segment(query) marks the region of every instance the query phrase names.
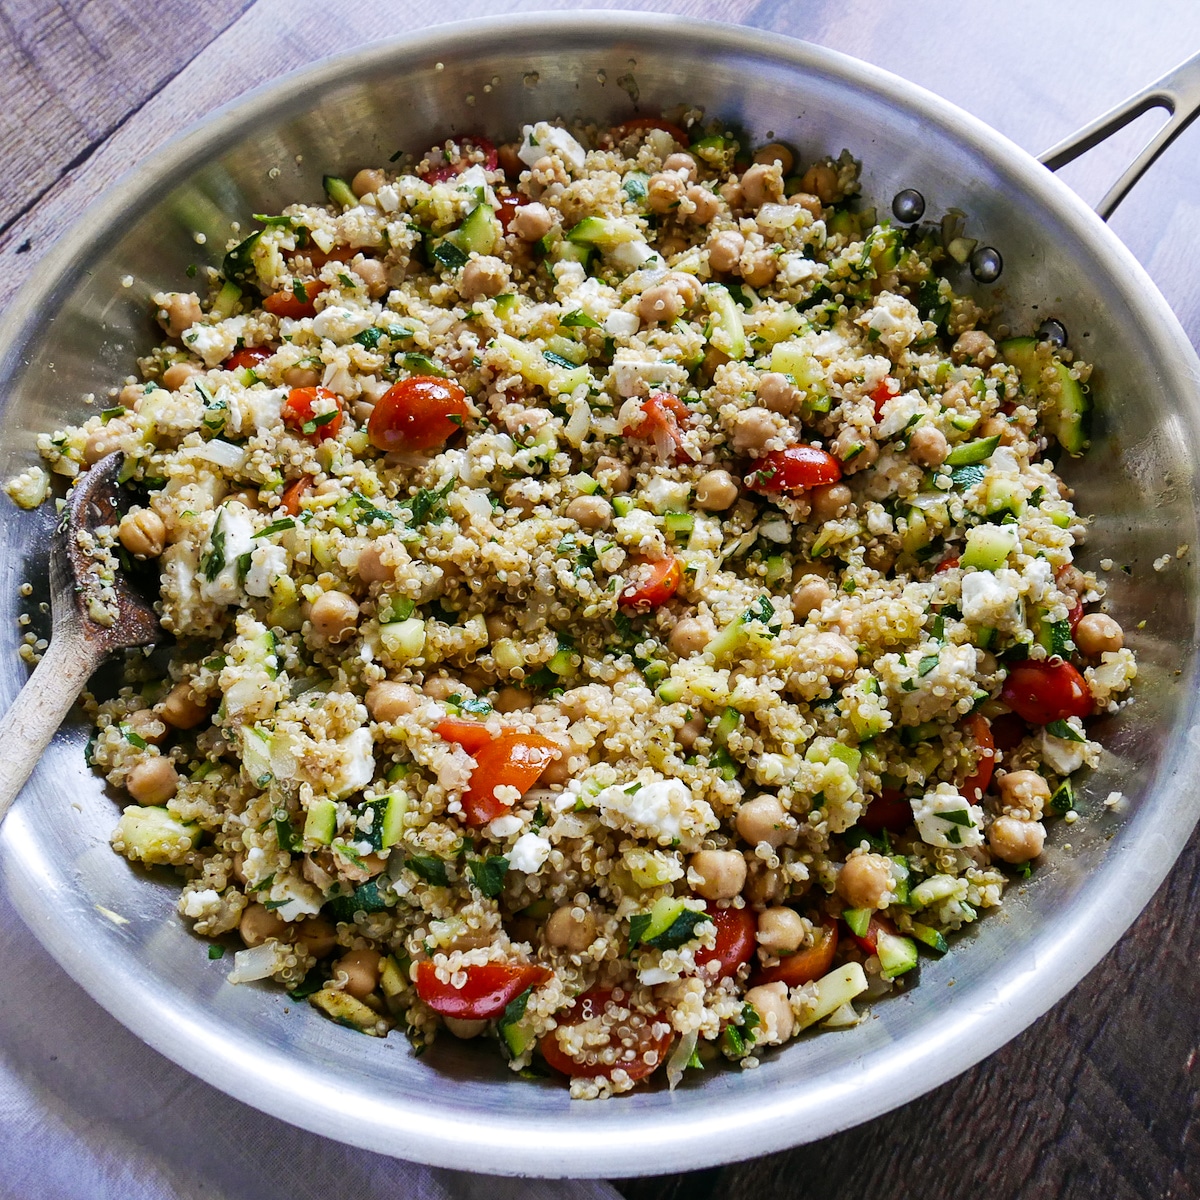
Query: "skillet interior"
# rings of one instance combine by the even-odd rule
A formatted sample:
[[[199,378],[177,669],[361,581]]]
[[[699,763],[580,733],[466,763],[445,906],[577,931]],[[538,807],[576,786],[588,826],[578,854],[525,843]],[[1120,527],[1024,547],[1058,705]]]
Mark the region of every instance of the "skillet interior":
[[[1137,263],[1072,194],[1005,139],[916,87],[829,51],[719,26],[627,14],[523,17],[448,28],[318,65],[224,111],[175,143],[104,198],[43,262],[0,328],[0,476],[34,462],[36,434],[84,414],[83,394],[103,395],[157,339],[144,302],[152,290],[183,287],[188,264],[217,262],[233,221],[320,193],[322,172],[346,173],[462,131],[509,139],[521,122],[553,115],[622,118],[635,109],[652,115],[686,101],[745,129],[758,142],[780,137],[809,157],[847,147],[864,161],[863,191],[884,210],[899,187],[918,186],[934,214],[956,205],[970,214],[970,233],[1001,249],[1007,268],[996,291],[1014,328],[1026,329],[1052,313],[1067,324],[1074,348],[1100,364],[1093,381],[1100,409],[1091,454],[1065,472],[1096,524],[1084,563],[1112,558],[1110,603],[1141,660],[1136,704],[1105,728],[1106,762],[1083,789],[1084,820],[1055,826],[1043,869],[939,963],[925,962],[919,988],[879,1006],[855,1031],[802,1039],[752,1072],[712,1072],[672,1093],[646,1090],[609,1104],[572,1105],[559,1085],[517,1082],[496,1059],[448,1039],[419,1061],[399,1034],[382,1043],[351,1034],[268,988],[232,986],[174,914],[175,887],[133,872],[106,844],[118,810],[83,764],[84,725],[70,723],[56,739],[0,833],[0,867],[11,900],[63,966],[108,1009],[166,1055],[242,1100],[330,1136],[420,1161],[517,1174],[619,1175],[694,1168],[817,1138],[886,1111],[959,1072],[1015,1034],[1082,977],[1134,918],[1179,852],[1200,810],[1193,748],[1197,586],[1193,553],[1157,574],[1152,561],[1198,542],[1194,446],[1200,445],[1199,362],[1167,307]],[[30,579],[43,599],[49,515],[5,508],[0,523],[0,702],[9,702],[27,673],[16,655],[19,583]],[[1103,798],[1119,788],[1131,801],[1123,818],[1103,808]]]

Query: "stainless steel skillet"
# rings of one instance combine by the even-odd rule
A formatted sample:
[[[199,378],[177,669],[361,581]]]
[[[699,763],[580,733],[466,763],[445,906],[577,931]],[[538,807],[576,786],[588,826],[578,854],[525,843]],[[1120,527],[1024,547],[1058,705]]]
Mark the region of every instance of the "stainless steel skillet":
[[[608,1176],[685,1169],[774,1150],[864,1121],[929,1089],[1000,1046],[1073,986],[1125,929],[1161,880],[1200,812],[1195,763],[1197,572],[1189,552],[1200,535],[1194,448],[1200,444],[1200,363],[1154,285],[1099,219],[1029,156],[957,109],[889,75],[828,51],[724,27],[626,14],[518,17],[444,29],[322,63],[231,106],[177,141],[106,196],[45,260],[0,327],[0,475],[33,462],[35,433],[83,413],[82,394],[104,391],[154,339],[143,302],[148,291],[179,285],[190,262],[216,261],[230,224],[296,196],[319,196],[322,171],[346,171],[463,131],[509,137],[519,123],[552,114],[615,118],[688,103],[743,126],[757,139],[784,138],[809,156],[848,147],[865,162],[864,190],[884,208],[900,187],[919,187],[933,212],[956,206],[971,214],[970,232],[1001,250],[1007,267],[996,289],[1015,328],[1056,315],[1095,362],[1100,422],[1090,457],[1067,470],[1083,510],[1097,514],[1089,561],[1112,558],[1113,606],[1142,658],[1138,701],[1104,734],[1111,753],[1086,788],[1082,821],[1059,829],[1045,870],[943,961],[923,967],[921,984],[851,1032],[803,1039],[749,1073],[714,1073],[673,1093],[647,1091],[607,1105],[570,1105],[560,1087],[519,1082],[473,1047],[448,1045],[416,1061],[398,1036],[381,1045],[340,1029],[271,991],[225,986],[223,973],[173,915],[174,887],[133,874],[106,846],[116,810],[83,765],[84,727],[71,726],[49,752],[0,833],[0,866],[7,894],[48,948],[92,995],[159,1050],[221,1088],[276,1115],[343,1140],[419,1160],[501,1172]],[[48,519],[6,510],[0,526],[0,628],[15,630],[21,580],[42,578]],[[0,672],[0,701],[10,702],[23,675],[10,631]],[[1109,810],[1103,800],[1119,790],[1128,801]]]

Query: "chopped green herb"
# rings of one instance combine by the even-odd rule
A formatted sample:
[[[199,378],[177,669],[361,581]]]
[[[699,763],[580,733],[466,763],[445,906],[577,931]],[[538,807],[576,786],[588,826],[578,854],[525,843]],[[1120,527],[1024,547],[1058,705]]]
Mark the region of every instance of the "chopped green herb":
[[[372,326],[356,334],[353,340],[358,344],[367,349],[372,350],[376,349],[383,335],[383,330],[376,326]]]
[[[1085,735],[1078,731],[1065,720],[1060,719],[1046,725],[1045,730],[1048,735],[1065,740],[1080,743],[1087,741]]]
[[[255,534],[256,538],[271,536],[275,534],[291,529],[295,527],[295,519],[288,517],[271,523],[262,530]]]
[[[560,325],[567,328],[583,327],[588,328],[600,328],[600,323],[586,313],[581,310],[575,310],[564,315],[560,320]]]
[[[222,527],[223,513],[219,512],[215,521],[211,536],[211,550],[200,559],[200,568],[207,582],[214,582],[227,563],[224,555],[225,541],[225,532]]]
[[[207,951],[207,956],[210,961],[214,961],[223,958],[226,951],[226,946],[219,944],[210,944]]]
[[[477,889],[486,897],[493,898],[502,890],[505,877],[509,868],[509,860],[503,856],[490,856],[484,859],[471,861],[468,865],[473,880]]]
[[[436,886],[450,886],[445,861],[435,856],[421,855],[412,855],[406,861],[406,865],[426,882]]]

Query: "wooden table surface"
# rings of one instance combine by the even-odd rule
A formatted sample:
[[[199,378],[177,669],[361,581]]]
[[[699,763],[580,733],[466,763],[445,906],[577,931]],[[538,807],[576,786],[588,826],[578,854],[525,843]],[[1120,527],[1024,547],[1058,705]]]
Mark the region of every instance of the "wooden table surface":
[[[999,1053],[927,1096],[855,1130],[763,1159],[689,1174],[618,1182],[629,1200],[757,1196],[855,1198],[876,1192],[941,1200],[984,1189],[991,1200],[1021,1197],[1200,1198],[1200,1127],[1195,1066],[1200,1039],[1199,840],[1194,837],[1167,883],[1126,937],[1074,992]],[[0,305],[5,304],[55,238],[101,190],[184,126],[250,88],[326,54],[443,21],[522,10],[583,7],[566,2],[303,0],[0,0]],[[589,7],[654,10],[722,19],[834,47],[898,73],[956,102],[1037,153],[1200,48],[1200,5],[1194,0],[1077,0],[975,0],[953,5],[926,0],[687,0],[625,1]],[[1141,183],[1111,223],[1172,303],[1195,344],[1200,338],[1200,122]],[[1069,169],[1067,179],[1094,203],[1157,118],[1148,118],[1129,135]]]

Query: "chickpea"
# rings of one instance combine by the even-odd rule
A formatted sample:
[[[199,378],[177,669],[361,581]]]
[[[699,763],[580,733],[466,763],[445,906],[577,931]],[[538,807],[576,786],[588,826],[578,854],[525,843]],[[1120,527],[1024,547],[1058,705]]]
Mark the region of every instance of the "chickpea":
[[[689,154],[685,152],[675,152],[668,156],[663,164],[663,170],[677,173],[681,175],[690,183],[695,181],[697,177],[696,160]]]
[[[763,406],[772,412],[788,416],[794,411],[801,399],[799,389],[781,372],[767,372],[758,379],[757,393],[758,399]]]
[[[685,184],[683,179],[675,172],[665,172],[652,175],[646,183],[646,197],[649,208],[659,214],[669,213],[678,206],[684,194]]]
[[[749,844],[755,846],[764,842],[775,848],[784,843],[789,835],[788,815],[782,804],[776,796],[764,794],[741,804],[737,811],[736,826],[739,836]]]
[[[720,204],[716,196],[706,188],[699,185],[694,184],[686,189],[685,196],[692,206],[692,211],[686,214],[686,220],[692,224],[701,225],[706,225],[716,218],[720,210]]]
[[[696,487],[696,500],[701,507],[710,511],[724,511],[734,504],[739,494],[739,488],[731,474],[723,469],[717,469],[705,473],[698,481]]]
[[[807,192],[802,191],[796,193],[789,197],[787,202],[791,205],[803,208],[815,220],[821,219],[823,212],[823,207],[819,198]]]
[[[779,432],[774,415],[767,409],[762,407],[752,407],[737,414],[734,420],[731,441],[733,449],[737,453],[754,457],[761,455],[772,438],[778,436]]]
[[[601,455],[597,460],[595,471],[596,475],[612,493],[619,493],[628,491],[632,482],[632,474],[628,466],[619,459],[606,455]]]
[[[849,907],[876,909],[886,907],[895,892],[892,881],[891,862],[886,856],[874,853],[856,854],[847,859],[838,876],[837,891]]]
[[[1055,574],[1060,590],[1072,593],[1077,597],[1083,595],[1088,589],[1086,576],[1079,569],[1072,565],[1068,565]]]
[[[771,251],[764,249],[756,252],[751,256],[748,265],[744,262],[742,268],[742,277],[746,284],[755,288],[765,287],[774,280],[778,272],[778,261],[776,257]]]
[[[777,957],[795,953],[804,943],[808,930],[805,922],[793,909],[780,906],[766,909],[759,915],[757,925],[757,940],[759,945]]]
[[[282,382],[292,388],[314,387],[320,383],[323,374],[315,368],[307,366],[294,366],[285,370],[282,374]]]
[[[709,622],[699,618],[689,617],[677,622],[668,639],[668,645],[671,651],[681,658],[686,658],[702,652],[714,635],[715,631]]]
[[[750,988],[743,999],[755,1009],[763,1023],[757,1032],[756,1041],[770,1045],[781,1044],[792,1036],[795,1026],[795,1018],[789,1001],[787,985],[781,981]]]
[[[781,900],[787,893],[787,885],[778,869],[767,867],[756,860],[749,872],[744,894],[747,901],[756,905],[763,905]]]
[[[523,710],[532,707],[533,701],[529,693],[520,688],[512,686],[506,686],[499,689],[493,702],[493,708],[498,712],[505,713]]]
[[[169,336],[177,338],[193,325],[202,319],[203,313],[198,296],[194,293],[182,293],[175,292],[167,294],[166,300],[158,314],[158,319]]]
[[[438,701],[443,701],[455,694],[461,692],[461,683],[457,680],[451,678],[446,675],[437,675],[426,679],[422,687],[424,694],[431,699]]]
[[[179,781],[178,772],[169,758],[157,756],[139,763],[130,770],[126,778],[126,789],[135,801],[144,806],[160,806],[177,793]]]
[[[819,163],[809,167],[800,180],[800,191],[814,195],[825,205],[829,205],[838,199],[841,195],[837,170],[829,164]]]
[[[515,210],[509,225],[509,230],[522,240],[530,242],[538,241],[553,227],[554,219],[549,209],[541,203],[535,202],[523,205]]]
[[[369,296],[373,299],[380,299],[389,292],[388,274],[384,263],[375,258],[360,257],[352,267],[353,271],[363,283]]]
[[[830,448],[831,453],[841,462],[844,473],[851,474],[871,466],[878,459],[878,446],[874,439],[852,426],[844,426],[835,437]]]
[[[698,877],[694,887],[695,893],[708,900],[731,899],[740,893],[745,883],[747,872],[746,863],[742,855],[735,851],[701,850],[690,858],[690,870]]]
[[[460,1039],[469,1040],[478,1036],[486,1029],[488,1024],[487,1020],[463,1019],[443,1016],[442,1020],[445,1027],[452,1035]]]
[[[359,553],[356,565],[358,575],[365,583],[381,582],[393,579],[396,569],[383,561],[380,548],[377,544],[371,543],[364,547]]]
[[[373,685],[368,689],[365,699],[366,706],[373,720],[383,724],[395,724],[401,717],[414,712],[421,702],[420,694],[409,684],[391,681],[382,681]]]
[[[508,268],[502,260],[493,256],[481,256],[470,261],[463,267],[460,290],[465,297],[472,298],[496,296],[502,292],[508,280]]]
[[[558,786],[565,785],[571,779],[571,773],[569,761],[574,749],[564,736],[560,734],[547,734],[560,748],[559,757],[551,761],[541,774],[539,782],[546,786]]]
[[[141,509],[124,514],[118,526],[118,537],[124,547],[138,559],[156,558],[162,554],[166,543],[166,526],[161,517],[151,509]]]
[[[984,369],[996,360],[996,346],[994,340],[985,332],[978,330],[967,330],[959,336],[952,349],[952,356],[956,363],[970,362]]]
[[[323,593],[312,602],[309,616],[314,632],[320,637],[331,644],[338,644],[355,632],[359,616],[359,607],[352,597],[342,592],[334,590]]]
[[[322,959],[331,954],[337,945],[336,929],[332,922],[322,916],[310,916],[296,922],[291,931],[292,940],[303,943],[313,958]]]
[[[741,183],[735,180],[725,182],[720,186],[719,191],[722,197],[731,209],[740,209],[743,205],[745,199]]]
[[[755,164],[767,164],[778,163],[782,176],[790,176],[795,166],[794,156],[789,148],[782,143],[774,142],[763,146],[752,156]]]
[[[988,843],[994,855],[1003,861],[1014,864],[1028,861],[1040,855],[1044,847],[1045,829],[1040,821],[1024,821],[1003,814],[995,819],[988,831]]]
[[[94,465],[113,452],[120,450],[123,437],[129,432],[129,427],[122,421],[114,420],[90,433],[84,445],[83,457],[88,466]]]
[[[833,598],[834,593],[825,581],[806,576],[794,589],[791,597],[793,614],[797,623],[805,621],[811,613],[820,611],[824,604]]]
[[[205,720],[208,714],[208,708],[195,699],[189,684],[181,682],[174,686],[155,708],[155,712],[168,724],[177,729],[190,730]]]
[[[333,965],[333,979],[345,976],[344,991],[358,999],[363,1000],[374,991],[378,985],[381,971],[382,956],[378,951],[371,949],[352,950],[338,959]]]
[[[600,496],[584,495],[575,498],[567,505],[566,516],[585,529],[594,530],[607,528],[611,522],[613,511],[611,504]]]
[[[815,660],[823,662],[827,674],[832,678],[842,678],[857,668],[858,656],[854,646],[841,633],[823,632],[813,637],[813,656]]]
[[[675,288],[664,282],[648,288],[640,297],[637,310],[640,320],[646,324],[653,324],[657,322],[668,324],[674,321],[683,311],[685,306],[682,298]]]
[[[139,736],[146,742],[157,745],[163,742],[166,738],[167,730],[165,722],[151,710],[147,708],[134,711],[125,718],[125,722],[130,727],[131,731]]]
[[[706,717],[702,714],[697,714],[690,717],[680,728],[676,733],[676,741],[686,751],[690,751],[701,736],[706,732],[708,722]]]
[[[756,162],[742,175],[741,184],[745,206],[752,210],[756,210],[766,203],[779,201],[783,195],[782,173],[778,165]]]
[[[248,882],[248,878],[245,872],[245,854],[239,850],[233,855],[230,872],[234,880],[244,887]],[[306,856],[306,864],[308,860]]]
[[[1079,621],[1074,631],[1073,638],[1081,653],[1089,657],[1096,657],[1106,652],[1115,652],[1123,647],[1123,630],[1117,621],[1105,614],[1095,612],[1084,615]]]
[[[981,423],[978,430],[978,435],[982,438],[999,437],[999,445],[1010,446],[1021,436],[1020,430],[1002,414],[994,414]]]
[[[1029,819],[1040,819],[1044,806],[1051,796],[1049,785],[1041,775],[1030,769],[1002,773],[997,776],[996,787],[1000,797],[1001,805],[1006,814],[1019,817],[1022,813]]]
[[[565,950],[569,953],[578,954],[586,950],[595,940],[597,929],[595,918],[588,909],[578,909],[573,905],[564,905],[551,914],[544,927],[544,937],[547,945]],[[577,912],[582,912],[582,917],[575,916]]]
[[[843,513],[851,502],[852,494],[848,486],[840,483],[819,486],[808,493],[813,521],[823,522],[835,519]]]
[[[286,922],[275,911],[267,909],[260,903],[255,902],[247,905],[243,911],[239,923],[239,934],[247,947],[254,947],[260,945],[273,938],[282,940],[286,927]]]
[[[666,260],[670,260],[688,248],[690,244],[685,237],[677,234],[668,234],[660,237],[657,244],[660,255]]]
[[[165,387],[173,391],[180,389],[188,379],[204,373],[204,368],[196,364],[188,362],[176,362],[167,367],[162,376],[162,382]]]
[[[707,243],[710,268],[714,271],[725,273],[735,271],[745,247],[745,239],[741,233],[731,230],[711,234]]]
[[[351,182],[351,189],[356,196],[360,198],[366,195],[375,193],[386,184],[386,176],[382,170],[374,168],[365,168],[359,170],[354,176]]]
[[[515,631],[514,626],[510,620],[496,612],[485,617],[485,624],[490,642],[494,642],[512,637]]]
[[[910,437],[908,447],[909,456],[916,464],[931,469],[938,467],[944,462],[949,452],[948,442],[943,433],[933,425],[922,425],[917,427]]]

